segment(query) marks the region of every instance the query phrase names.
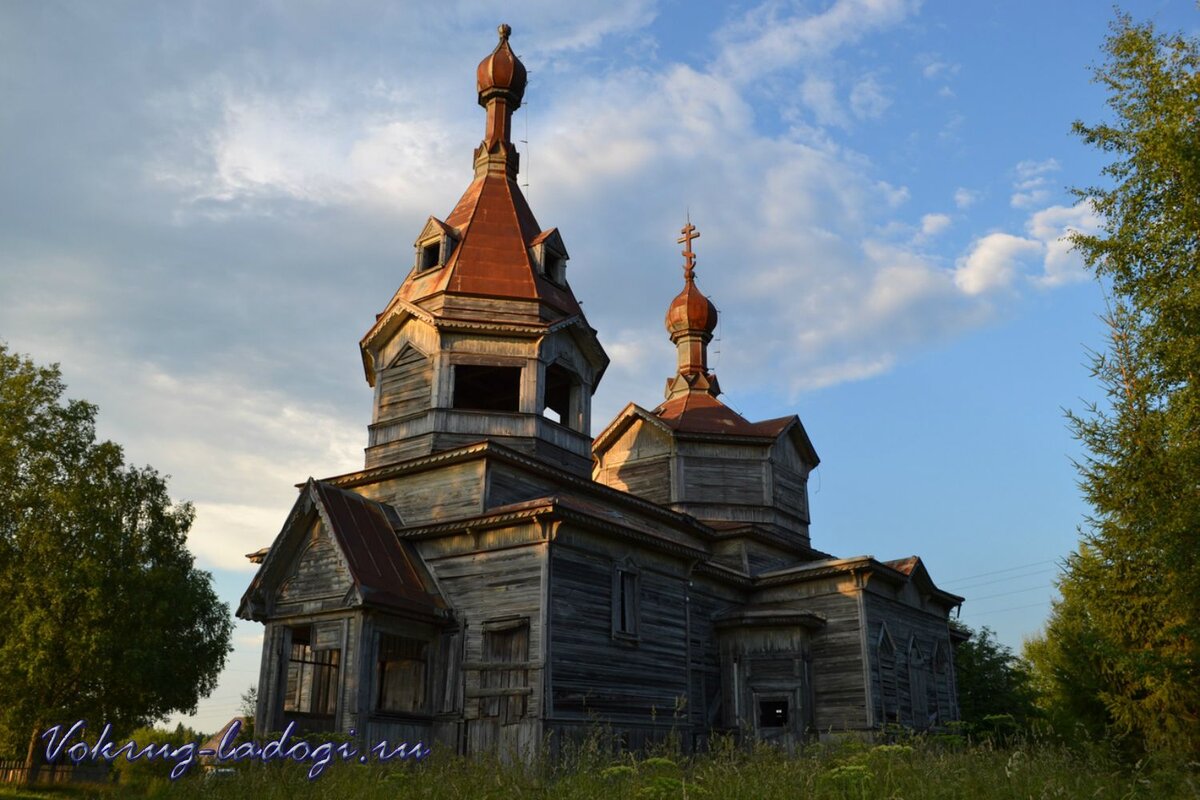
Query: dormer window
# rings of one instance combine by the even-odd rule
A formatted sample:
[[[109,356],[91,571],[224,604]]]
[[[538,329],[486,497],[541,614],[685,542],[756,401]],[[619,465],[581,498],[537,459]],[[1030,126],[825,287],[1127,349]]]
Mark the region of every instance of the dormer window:
[[[544,271],[547,278],[552,281],[558,284],[565,284],[565,275],[566,259],[557,254],[548,252],[544,257],[545,263]]]
[[[539,234],[532,242],[529,249],[530,256],[535,268],[540,275],[558,285],[566,285],[566,263],[569,257],[561,238],[556,228],[552,228]]]
[[[418,273],[439,268],[447,263],[453,251],[458,236],[455,230],[431,215],[414,244],[416,252],[415,267]]]
[[[422,244],[418,250],[418,261],[417,266],[418,270],[427,270],[442,266],[441,251],[441,240],[434,240],[434,241]]]

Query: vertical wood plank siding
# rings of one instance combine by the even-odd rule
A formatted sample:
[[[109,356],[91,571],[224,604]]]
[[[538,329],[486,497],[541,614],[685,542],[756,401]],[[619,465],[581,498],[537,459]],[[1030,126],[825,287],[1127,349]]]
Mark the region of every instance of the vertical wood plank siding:
[[[910,605],[912,598],[905,602],[886,587],[870,586],[864,597],[868,618],[868,638],[873,680],[870,696],[873,707],[887,712],[886,721],[918,728],[934,726],[958,719],[959,713],[954,685],[953,664],[945,611],[937,608],[923,611]],[[877,643],[884,624],[896,647],[894,655],[880,654]],[[910,654],[910,643],[914,638],[923,656],[916,664]],[[939,667],[934,658],[939,644],[945,651],[945,662]],[[920,698],[914,697],[914,690],[923,690]]]
[[[575,532],[560,532],[551,554],[554,579],[551,598],[552,674],[553,705],[556,718],[587,720],[593,714],[617,722],[677,725],[676,708],[685,714],[688,695],[685,628],[686,579],[677,565],[663,564],[660,556],[631,548],[613,548],[613,544]],[[613,571],[617,562],[630,557],[639,568],[640,614],[636,641],[627,641],[613,636],[611,611]]]

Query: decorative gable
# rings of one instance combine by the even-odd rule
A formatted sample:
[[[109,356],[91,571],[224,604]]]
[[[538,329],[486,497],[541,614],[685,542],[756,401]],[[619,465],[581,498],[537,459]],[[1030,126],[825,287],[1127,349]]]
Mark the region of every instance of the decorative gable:
[[[310,527],[306,542],[301,549],[290,573],[280,586],[277,596],[277,602],[283,604],[338,599],[344,597],[351,587],[351,576],[335,544],[318,519]]]
[[[398,609],[438,622],[448,620],[448,607],[412,545],[397,538],[394,529],[401,523],[394,508],[311,478],[302,489],[288,519],[273,545],[262,557],[260,569],[242,599],[238,612],[240,618],[253,619],[366,605]]]

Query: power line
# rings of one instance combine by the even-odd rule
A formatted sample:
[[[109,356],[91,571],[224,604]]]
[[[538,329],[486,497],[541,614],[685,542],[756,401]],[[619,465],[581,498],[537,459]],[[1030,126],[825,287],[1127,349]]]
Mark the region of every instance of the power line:
[[[976,578],[989,577],[997,574],[1011,572],[1047,564],[1058,564],[1057,560],[1041,560],[1043,561],[1034,562],[1003,569],[989,571],[973,575],[966,576],[942,582],[942,585],[947,585],[961,583],[972,580]]]
[[[990,585],[1007,581],[1016,580],[1048,572],[1056,571],[1058,567],[1047,567],[1041,569],[1028,572],[980,582],[973,582],[956,588],[956,592],[971,588]]]
[[[1044,590],[1051,587],[1043,584],[1035,586],[1004,592],[978,597],[970,598],[976,601],[1000,597],[1032,591]]]
[[[974,617],[985,617],[1006,612],[1044,606],[1045,602],[1038,602],[1024,605],[1014,606],[998,609],[984,610],[986,611],[975,613],[970,613],[969,616]]]

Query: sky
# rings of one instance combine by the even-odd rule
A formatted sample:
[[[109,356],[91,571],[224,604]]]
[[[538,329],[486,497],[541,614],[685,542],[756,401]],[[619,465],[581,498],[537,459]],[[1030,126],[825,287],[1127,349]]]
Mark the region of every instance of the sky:
[[[1060,561],[1075,547],[1086,515],[1072,461],[1082,456],[1063,415],[1103,396],[1088,371],[1088,350],[1103,348],[1105,292],[1060,237],[1103,224],[1072,188],[1099,184],[1104,158],[1071,133],[1072,122],[1108,119],[1103,90],[1091,80],[1114,11],[1107,2],[855,0],[711,4],[671,0],[472,2],[43,2],[8,0],[0,5],[0,341],[40,363],[59,362],[70,395],[99,404],[98,432],[124,446],[127,460],[169,473],[172,496],[197,508],[188,545],[233,610],[254,573],[243,555],[271,543],[295,499],[295,483],[361,468],[371,401],[356,344],[412,266],[413,240],[430,214],[444,219],[472,178],[472,151],[484,132],[473,74],[505,21],[531,80],[514,122],[525,192],[542,227],[558,227],[571,256],[567,278],[613,362],[594,397],[593,433],[629,401],[653,408],[675,360],[661,320],[682,279],[677,233],[688,214],[699,229],[697,281],[722,312],[711,357],[729,405],[753,420],[799,413],[822,461],[810,480],[813,545],[838,555],[921,556],[938,585],[966,597],[960,617],[1016,649],[1045,622]],[[237,711],[240,694],[257,680],[262,626],[239,620],[229,663],[216,690],[185,723],[212,732]],[[1162,30],[1200,33],[1200,12],[1191,0],[1148,0],[1125,9]]]

